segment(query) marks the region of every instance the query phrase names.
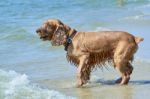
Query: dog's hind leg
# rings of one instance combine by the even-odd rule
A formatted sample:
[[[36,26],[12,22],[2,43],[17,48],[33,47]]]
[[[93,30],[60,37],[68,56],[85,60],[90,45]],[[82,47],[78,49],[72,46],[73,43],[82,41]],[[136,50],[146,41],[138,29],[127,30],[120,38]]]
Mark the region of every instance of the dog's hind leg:
[[[122,76],[118,81],[119,81],[120,85],[128,84],[129,80],[130,80],[130,76],[133,70],[133,68],[129,62],[124,64],[127,64],[118,68]]]
[[[121,74],[121,78],[120,78],[115,82],[120,83],[120,85],[128,84],[129,80],[130,80],[130,76],[133,70],[133,68],[131,64],[130,63],[131,57],[133,57],[133,55],[135,51],[133,51],[137,48],[133,45],[128,44],[130,45],[127,44],[127,43],[122,43],[121,46],[119,46],[114,54],[114,61],[115,65],[119,70]]]
[[[126,66],[125,68],[124,66],[124,69],[121,73],[121,71],[123,67],[119,68],[118,68],[122,75],[122,77],[118,78],[116,81],[116,83],[125,84],[127,84],[128,83],[130,79],[130,75],[131,75],[133,70],[133,66],[128,62]],[[124,83],[123,81],[123,77],[125,77],[126,81],[124,79]],[[122,82],[123,83],[121,83],[121,82]]]

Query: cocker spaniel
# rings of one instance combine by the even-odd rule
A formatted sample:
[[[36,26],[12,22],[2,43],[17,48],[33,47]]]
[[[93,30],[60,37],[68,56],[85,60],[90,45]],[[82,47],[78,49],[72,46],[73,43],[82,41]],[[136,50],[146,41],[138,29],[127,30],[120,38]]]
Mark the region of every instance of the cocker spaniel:
[[[136,37],[126,32],[122,31],[110,31],[90,32],[78,32],[74,29],[62,23],[60,20],[56,19],[49,19],[39,28],[36,31],[39,35],[42,40],[50,40],[53,46],[57,46],[64,45],[65,49],[67,52],[66,56],[68,61],[76,66],[77,66],[77,85],[80,86],[87,83],[87,82],[90,78],[90,74],[92,70],[93,69],[99,67],[105,66],[106,62],[111,64],[112,65],[120,71],[121,76],[116,82],[122,84],[120,85],[128,84],[129,80],[130,80],[130,76],[133,70],[131,63],[133,59],[134,55],[138,48],[138,43],[144,40],[143,39],[142,37]]]

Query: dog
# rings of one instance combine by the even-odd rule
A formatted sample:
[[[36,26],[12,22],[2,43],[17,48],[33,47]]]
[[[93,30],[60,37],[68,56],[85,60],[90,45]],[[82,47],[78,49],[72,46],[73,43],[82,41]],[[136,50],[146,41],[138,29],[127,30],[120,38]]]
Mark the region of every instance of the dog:
[[[144,40],[142,37],[136,37],[127,32],[121,31],[110,31],[90,32],[78,32],[74,29],[61,22],[59,19],[50,19],[43,23],[41,27],[36,30],[36,31],[42,40],[47,40],[51,41],[52,46],[58,46],[62,45],[66,48],[65,49],[67,52],[66,56],[68,61],[73,64],[77,67],[77,83],[78,87],[79,87],[87,83],[90,78],[91,71],[95,68],[104,66],[107,64],[105,63],[110,63],[114,68],[118,69],[121,75],[121,77],[115,82],[121,84],[119,85],[124,85],[128,84],[131,75],[133,70],[133,67],[131,63],[132,62],[134,58],[134,54],[135,54],[138,48],[138,43]]]

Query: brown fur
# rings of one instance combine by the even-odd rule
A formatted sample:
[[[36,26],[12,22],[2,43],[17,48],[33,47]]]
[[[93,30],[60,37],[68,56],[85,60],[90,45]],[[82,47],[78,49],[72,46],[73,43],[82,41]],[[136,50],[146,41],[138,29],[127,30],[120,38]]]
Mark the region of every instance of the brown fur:
[[[82,86],[82,85],[87,83],[87,82],[90,78],[90,74],[93,68],[105,66],[106,61],[107,62],[111,64],[116,68],[118,68],[121,74],[121,78],[117,81],[117,83],[124,84],[128,84],[133,68],[131,64],[132,59],[133,61],[134,53],[137,51],[139,42],[143,41],[143,38],[139,37],[135,37],[132,35],[126,32],[120,31],[103,31],[99,32],[77,32],[77,33],[73,39],[71,44],[69,45],[66,56],[68,61],[78,67],[77,74],[77,80],[78,86]],[[52,43],[52,45],[63,45],[65,46],[67,42],[67,39],[75,30],[64,24],[59,20],[55,19],[53,19],[45,22],[37,31],[37,33],[39,33],[41,39],[46,40],[50,40]]]

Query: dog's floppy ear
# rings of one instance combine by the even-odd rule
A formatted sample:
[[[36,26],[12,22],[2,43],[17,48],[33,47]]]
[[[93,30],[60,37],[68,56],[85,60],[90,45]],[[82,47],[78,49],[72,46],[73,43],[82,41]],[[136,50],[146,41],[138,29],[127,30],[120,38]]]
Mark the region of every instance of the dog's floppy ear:
[[[57,46],[62,45],[66,43],[67,35],[65,29],[63,25],[58,25],[56,28],[56,29],[53,35],[51,43],[52,43],[52,46]]]

